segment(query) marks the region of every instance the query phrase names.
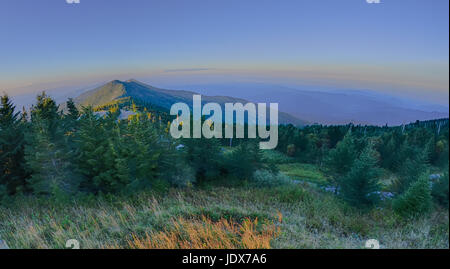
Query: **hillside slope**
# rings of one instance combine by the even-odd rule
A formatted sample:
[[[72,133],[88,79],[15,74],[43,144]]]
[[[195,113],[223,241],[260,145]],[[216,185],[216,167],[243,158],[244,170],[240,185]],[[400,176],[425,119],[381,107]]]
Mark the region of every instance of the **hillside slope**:
[[[188,104],[192,109],[192,95],[199,94],[191,91],[177,90],[170,90],[157,88],[143,83],[136,80],[130,80],[124,81],[114,80],[104,85],[84,93],[75,99],[75,102],[80,105],[85,106],[89,105],[94,107],[103,105],[125,98],[129,98],[152,104],[153,105],[169,110],[173,103],[182,102]],[[249,101],[242,99],[225,96],[210,96],[202,95],[202,103],[214,102],[219,104],[223,107],[225,103],[248,103]],[[279,123],[286,124],[290,123],[296,125],[305,125],[307,122],[284,112],[279,112]]]

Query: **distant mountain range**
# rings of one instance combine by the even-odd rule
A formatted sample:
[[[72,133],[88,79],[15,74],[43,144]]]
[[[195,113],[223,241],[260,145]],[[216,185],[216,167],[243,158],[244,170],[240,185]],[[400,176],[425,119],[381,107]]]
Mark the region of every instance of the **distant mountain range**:
[[[394,97],[373,91],[353,90],[329,90],[310,87],[294,88],[262,83],[218,83],[182,85],[163,84],[165,88],[174,88],[179,90],[169,90],[151,86],[136,80],[121,81],[115,80],[110,82],[98,83],[90,87],[64,89],[62,88],[47,91],[59,103],[64,104],[68,97],[73,97],[80,95],[74,99],[78,104],[98,106],[106,104],[124,97],[130,97],[134,99],[144,101],[168,110],[173,103],[182,101],[192,106],[192,94],[202,94],[202,102],[215,102],[221,104],[228,102],[238,102],[245,103],[249,102],[279,103],[279,122],[297,125],[311,124],[315,123],[333,125],[350,123],[368,125],[398,125],[410,123],[419,120],[429,120],[449,117],[448,106],[432,104],[422,101],[415,101],[404,98]],[[36,93],[31,94],[19,95],[11,97],[19,110],[22,106],[29,107],[36,99]]]
[[[428,103],[424,101],[410,100],[406,98],[395,97],[373,91],[355,90],[336,90],[316,89],[312,86],[302,87],[309,90],[260,83],[237,83],[178,85],[171,86],[180,89],[198,89],[199,93],[207,92],[211,94],[221,93],[249,100],[253,102],[279,102],[279,109],[283,111],[308,122],[333,125],[350,123],[366,125],[398,125],[410,123],[418,120],[422,121],[449,117],[448,107]]]
[[[84,106],[89,105],[95,107],[103,105],[126,98],[137,100],[148,103],[161,108],[169,110],[173,103],[182,102],[188,104],[192,109],[193,95],[198,94],[198,93],[192,91],[178,90],[170,90],[157,88],[138,81],[133,79],[125,81],[114,80],[104,85],[84,93],[74,99],[75,103]],[[223,110],[225,103],[241,103],[245,104],[250,101],[242,99],[226,96],[214,96],[202,95],[202,103],[214,102],[220,104]],[[307,124],[308,122],[283,112],[279,111],[278,115],[280,124],[287,124],[289,123],[300,126]]]

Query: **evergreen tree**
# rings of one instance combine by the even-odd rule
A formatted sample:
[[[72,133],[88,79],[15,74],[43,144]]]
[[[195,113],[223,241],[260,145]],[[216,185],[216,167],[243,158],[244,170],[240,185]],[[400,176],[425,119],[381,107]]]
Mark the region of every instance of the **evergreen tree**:
[[[186,147],[185,154],[185,158],[186,162],[190,164],[194,171],[196,178],[196,182],[200,184],[207,180],[211,180],[215,179],[220,175],[220,171],[223,161],[223,157],[218,139],[214,138],[209,139],[203,138],[199,138],[197,139],[183,139],[182,142]]]
[[[156,130],[148,119],[143,115],[139,114],[127,124],[127,136],[128,140],[124,144],[127,146],[130,157],[128,161],[128,166],[130,169],[131,186],[135,189],[141,188],[150,187],[155,180],[161,176],[162,169],[170,169],[170,164],[169,162],[174,160],[165,159],[166,152],[163,148],[163,143],[158,143],[159,139]]]
[[[243,143],[236,147],[233,151],[227,158],[227,168],[231,174],[235,176],[236,178],[249,180],[253,175],[255,171],[262,167],[262,153],[260,149],[257,141],[247,141]]]
[[[406,217],[413,217],[421,215],[427,212],[431,209],[431,203],[432,199],[430,186],[428,177],[428,173],[423,173],[417,181],[411,184],[411,186],[403,194],[393,201],[393,207],[395,211],[400,215]]]
[[[404,150],[405,160],[399,169],[398,178],[394,181],[393,186],[393,191],[400,194],[406,191],[409,187],[412,184],[418,180],[421,174],[425,172],[428,168],[429,158],[430,149],[427,147],[421,151],[418,147],[409,146],[408,150]]]
[[[66,140],[66,144],[69,150],[73,156],[75,156],[78,149],[76,142],[75,144],[76,135],[79,125],[79,121],[80,113],[72,99],[70,98],[66,103],[67,110],[68,112],[63,116],[62,121],[64,136]]]
[[[108,191],[104,181],[109,181],[115,174],[115,169],[111,169],[114,164],[111,154],[111,142],[109,137],[111,134],[105,127],[106,123],[105,120],[98,119],[94,113],[92,108],[88,107],[83,109],[82,115],[80,119],[80,125],[77,134],[76,141],[78,148],[77,161],[79,173],[83,176],[80,186],[82,190],[95,193]]]
[[[27,137],[27,144],[25,148],[25,157],[28,169],[30,170],[31,176],[28,182],[34,193],[44,195],[58,195],[62,193],[67,194],[75,192],[78,187],[78,177],[73,174],[73,156],[67,147],[60,124],[57,120],[52,119],[53,130],[49,128],[49,120],[41,119],[40,114],[35,114],[32,120],[31,127],[31,131]]]
[[[58,112],[59,108],[54,100],[50,97],[44,92],[37,96],[37,103],[31,107],[31,119],[36,118],[40,121],[45,121],[45,125],[47,126],[49,133],[51,137],[54,135],[56,130],[58,129],[57,124],[61,122],[58,121],[61,119],[61,113]]]
[[[358,153],[356,148],[354,139],[350,133],[348,133],[343,140],[337,143],[336,148],[332,149],[329,153],[326,160],[326,164],[329,169],[330,174],[332,175],[331,182],[334,186],[339,185],[339,182],[343,176],[347,174],[351,169],[356,158]]]
[[[72,98],[69,98],[69,99],[66,103],[68,111],[67,116],[69,118],[73,120],[77,120],[78,119],[80,115],[79,111],[76,106]]]
[[[19,191],[24,190],[26,183],[26,177],[28,176],[24,166],[24,147],[25,143],[24,132],[25,128],[24,124],[19,117],[19,113],[15,112],[15,108],[7,95],[1,96],[0,113],[0,186],[3,186],[5,193],[14,194]]]
[[[359,206],[369,206],[374,204],[378,199],[376,192],[380,190],[378,178],[380,174],[380,170],[377,166],[378,160],[377,152],[373,148],[372,143],[369,143],[356,160],[348,173],[344,177],[341,182],[340,186],[342,197],[351,204]]]
[[[344,137],[345,133],[343,133],[340,127],[341,126],[333,126],[328,129],[328,134],[330,142],[330,148],[335,148],[338,142],[342,140]]]

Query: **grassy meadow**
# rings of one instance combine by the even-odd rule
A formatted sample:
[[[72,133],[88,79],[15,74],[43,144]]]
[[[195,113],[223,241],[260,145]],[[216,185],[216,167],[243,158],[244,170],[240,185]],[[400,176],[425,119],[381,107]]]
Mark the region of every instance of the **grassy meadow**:
[[[171,188],[157,192],[144,192],[134,196],[116,196],[86,197],[55,202],[50,200],[28,197],[19,197],[9,206],[0,206],[0,237],[8,243],[10,248],[65,248],[65,244],[68,239],[78,239],[81,248],[196,248],[251,248],[322,248],[326,249],[345,248],[361,249],[365,247],[365,241],[369,239],[378,239],[382,248],[449,248],[449,218],[447,210],[438,209],[420,218],[408,219],[401,218],[388,207],[379,207],[362,211],[346,204],[332,194],[323,191],[307,182],[316,180],[320,182],[323,176],[315,166],[290,163],[280,167],[289,175],[295,175],[296,180],[301,176],[311,176],[304,182],[295,181],[271,188],[256,188],[235,183],[207,185],[200,188]]]

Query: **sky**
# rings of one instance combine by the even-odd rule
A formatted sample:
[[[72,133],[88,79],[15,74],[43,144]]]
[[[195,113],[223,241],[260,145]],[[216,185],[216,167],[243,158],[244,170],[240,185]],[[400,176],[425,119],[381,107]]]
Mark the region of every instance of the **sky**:
[[[60,85],[107,80],[146,77],[159,81],[182,80],[199,83],[203,80],[213,81],[242,80],[266,81],[273,83],[313,84],[339,88],[366,89],[406,95],[448,105],[449,83],[449,0],[381,0],[381,4],[369,4],[364,0],[119,0],[80,0],[80,4],[67,4],[65,0],[0,0],[0,90],[13,94],[39,89],[44,85]]]

